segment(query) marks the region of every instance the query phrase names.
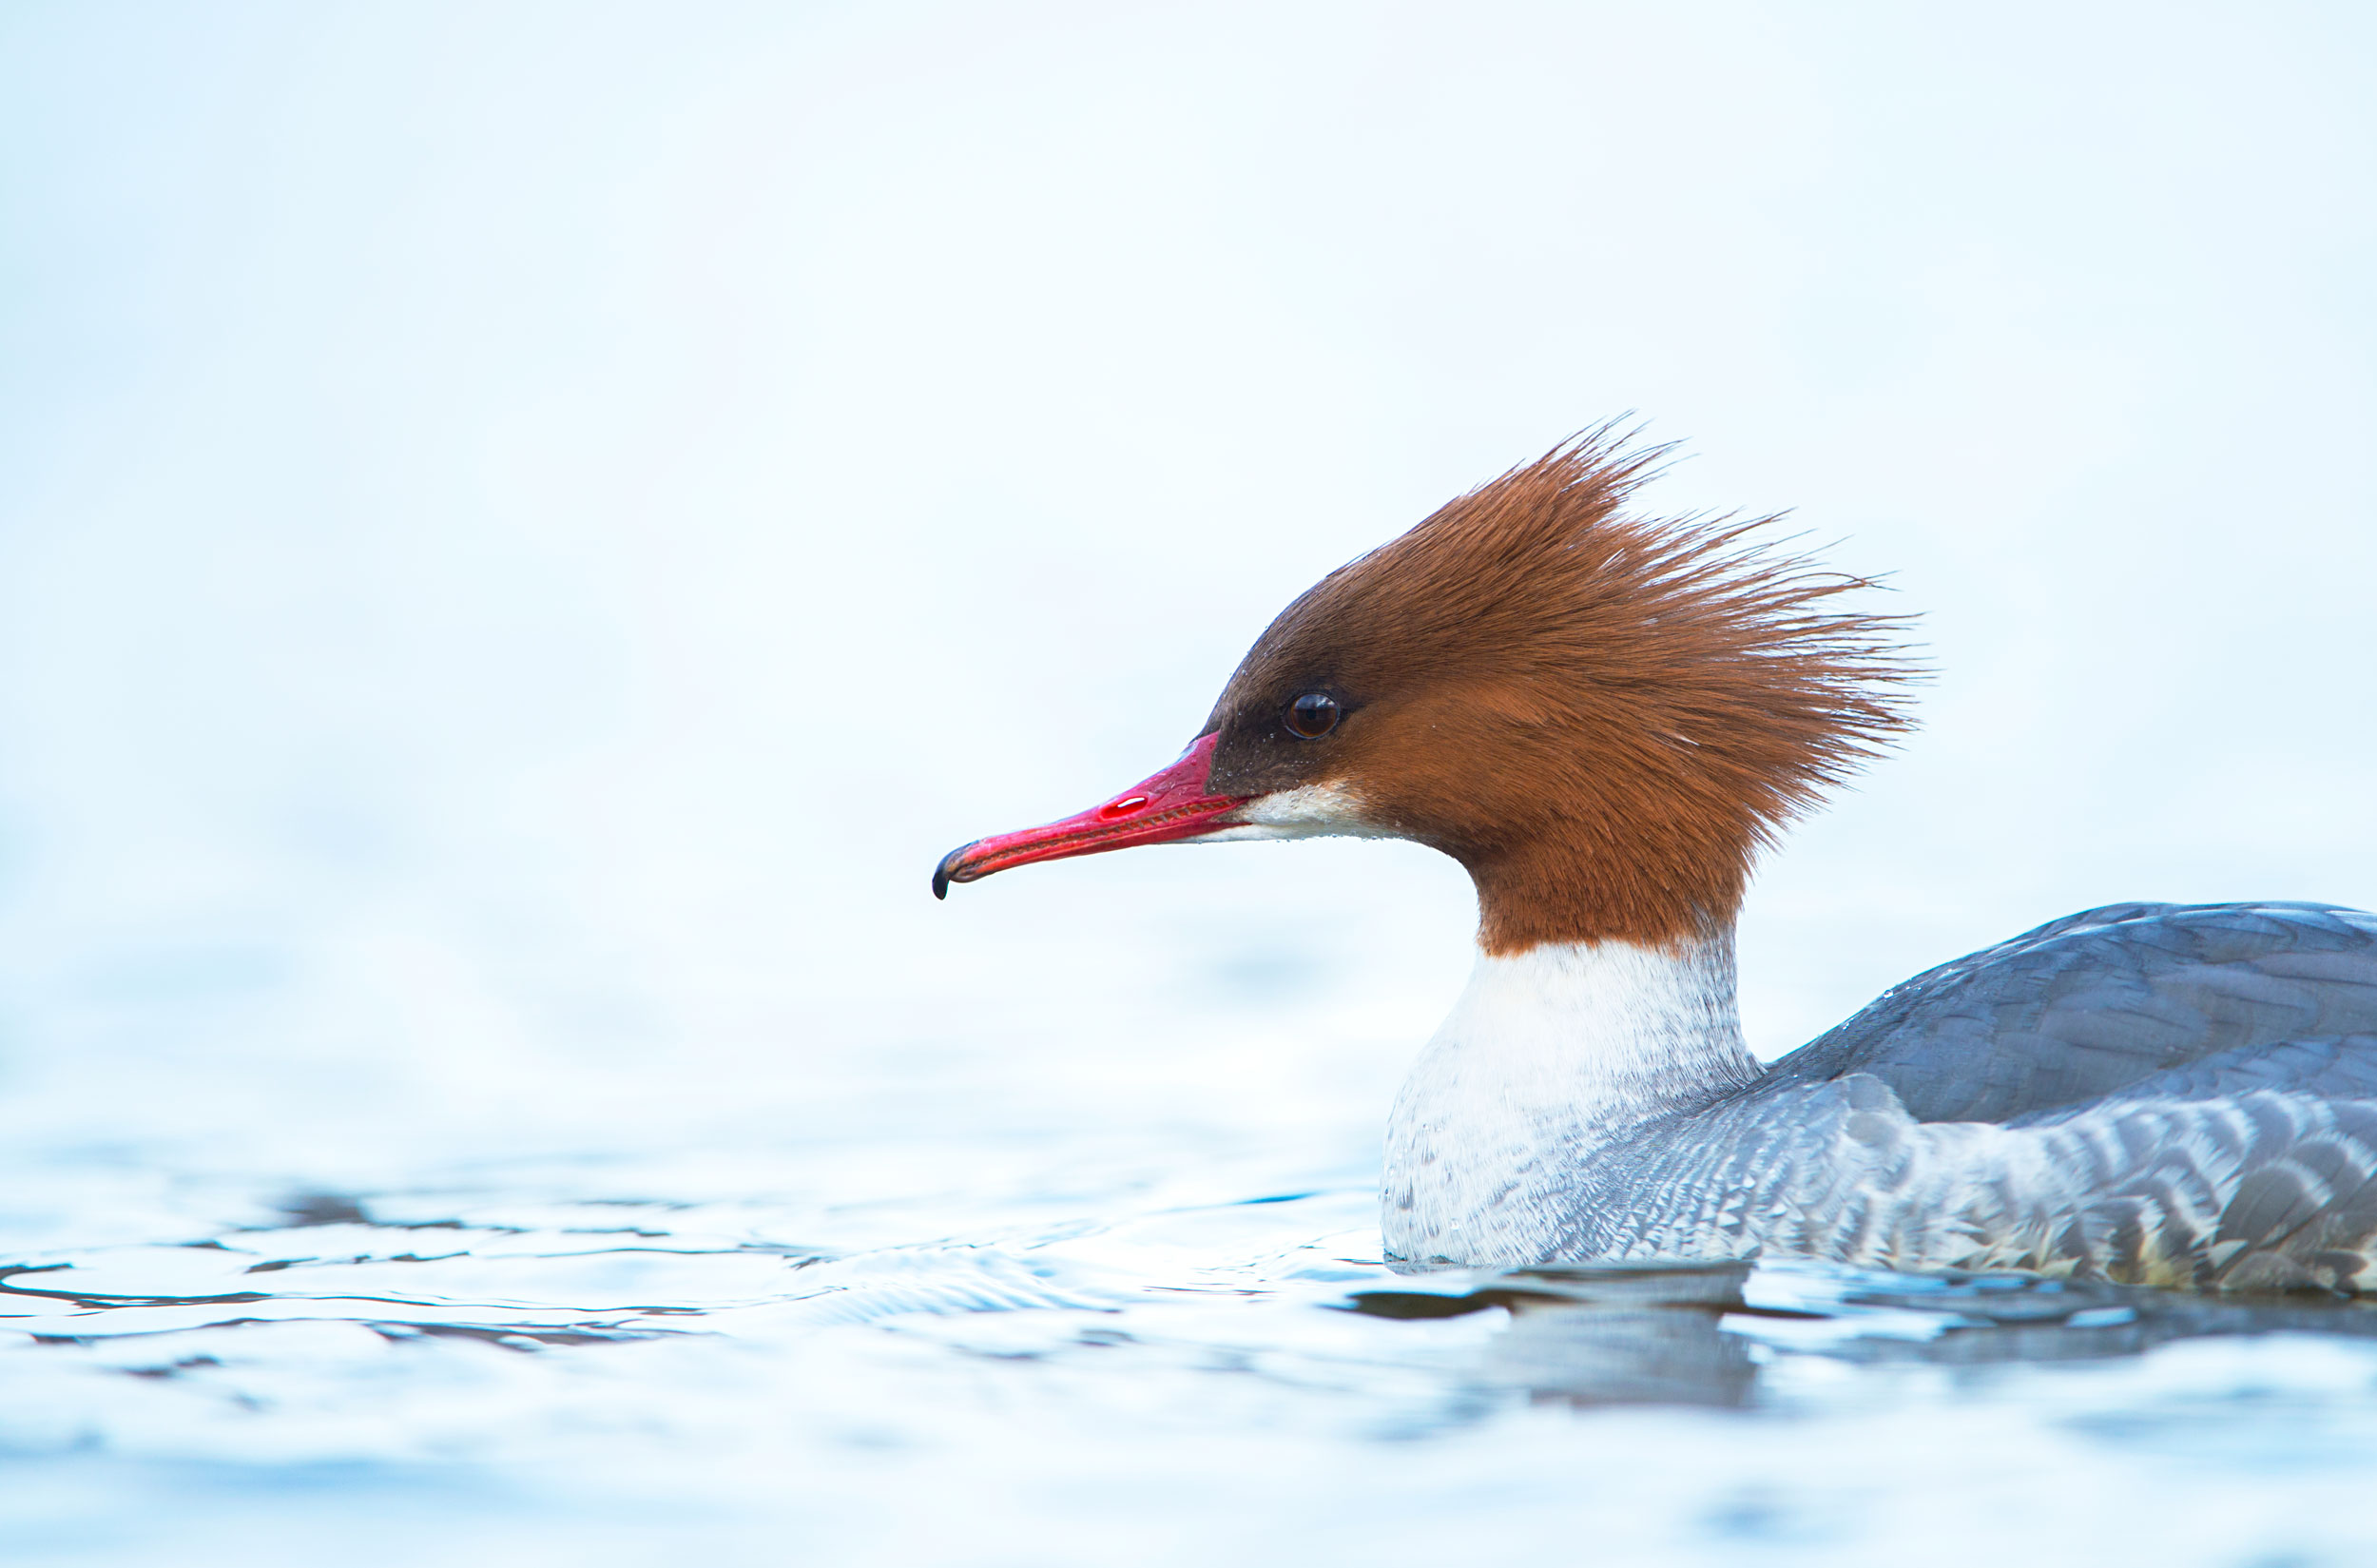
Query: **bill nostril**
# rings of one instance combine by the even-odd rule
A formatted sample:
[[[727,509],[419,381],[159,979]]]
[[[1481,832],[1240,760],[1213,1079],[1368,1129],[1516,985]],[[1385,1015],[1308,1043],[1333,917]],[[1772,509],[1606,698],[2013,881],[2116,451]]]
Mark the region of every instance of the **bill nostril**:
[[[1113,820],[1131,815],[1145,808],[1150,803],[1150,797],[1143,795],[1133,795],[1110,803],[1099,809],[1098,815],[1104,820]]]

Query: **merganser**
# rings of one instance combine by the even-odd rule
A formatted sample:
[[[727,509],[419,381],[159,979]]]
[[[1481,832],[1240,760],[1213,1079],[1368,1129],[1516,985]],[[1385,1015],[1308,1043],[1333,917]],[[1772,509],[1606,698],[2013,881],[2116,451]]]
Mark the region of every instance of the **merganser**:
[[[1391,1262],[1479,1266],[1790,1254],[1905,1271],[2009,1270],[2195,1289],[2377,1289],[2377,915],[2318,904],[2117,905],[2069,916],[1904,981],[1820,1038],[1763,1069],[1744,1046],[1736,1010],[1733,926],[1753,859],[1782,826],[1905,726],[1901,619],[1848,610],[1835,595],[1863,585],[1758,544],[1757,523],[1639,517],[1628,502],[1657,458],[1598,430],[1478,488],[1306,590],[1257,640],[1179,761],[1088,812],[954,850],[935,870],[934,892],[1027,863],[1147,844],[1341,835],[1407,838],[1455,857],[1472,875],[1480,914],[1475,976],[1398,1094],[1387,1131],[1381,1210]]]

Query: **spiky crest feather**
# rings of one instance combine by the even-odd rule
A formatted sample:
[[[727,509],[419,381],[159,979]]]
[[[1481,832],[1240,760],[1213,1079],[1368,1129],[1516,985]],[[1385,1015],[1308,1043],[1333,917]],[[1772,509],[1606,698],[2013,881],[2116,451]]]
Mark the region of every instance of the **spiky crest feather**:
[[[1478,884],[1488,951],[1606,937],[1669,942],[1731,917],[1756,849],[1905,726],[1904,687],[1914,670],[1897,641],[1905,619],[1839,606],[1839,595],[1872,585],[1760,542],[1776,518],[1636,517],[1627,504],[1666,455],[1604,425],[1457,498],[1404,534],[1332,573],[1291,605],[1261,638],[1225,691],[1213,724],[1270,709],[1307,682],[1334,683],[1364,706],[1330,759],[1330,774],[1363,797],[1385,824],[1460,858]]]

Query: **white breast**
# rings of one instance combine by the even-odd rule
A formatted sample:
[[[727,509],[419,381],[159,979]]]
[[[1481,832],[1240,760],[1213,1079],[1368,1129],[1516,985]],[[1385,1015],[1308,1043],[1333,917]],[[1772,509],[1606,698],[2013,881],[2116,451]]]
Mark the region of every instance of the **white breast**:
[[[1635,1123],[1709,1098],[1757,1075],[1738,1027],[1730,931],[1668,948],[1615,941],[1542,945],[1513,957],[1481,956],[1470,984],[1406,1079],[1389,1119],[1382,1221],[1389,1256],[1403,1260],[1510,1265],[1547,1260],[1564,1216],[1574,1212],[1589,1152]]]

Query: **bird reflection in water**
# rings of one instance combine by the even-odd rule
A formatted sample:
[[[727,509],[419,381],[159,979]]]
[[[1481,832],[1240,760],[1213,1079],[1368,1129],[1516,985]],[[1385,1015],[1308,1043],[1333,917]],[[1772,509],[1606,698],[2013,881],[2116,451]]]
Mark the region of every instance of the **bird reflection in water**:
[[[1440,1319],[1502,1307],[1511,1321],[1488,1345],[1478,1375],[1489,1384],[1525,1390],[1536,1402],[1592,1406],[1648,1405],[1740,1408],[1769,1403],[1760,1376],[1777,1353],[1810,1354],[1864,1365],[1904,1364],[1966,1367],[2128,1358],[2178,1339],[2296,1332],[2377,1338],[2377,1307],[2365,1300],[2311,1296],[2214,1297],[2016,1275],[1920,1277],[1742,1263],[1544,1268],[1483,1276],[1465,1293],[1380,1289],[1352,1296],[1350,1310],[1389,1320]]]

